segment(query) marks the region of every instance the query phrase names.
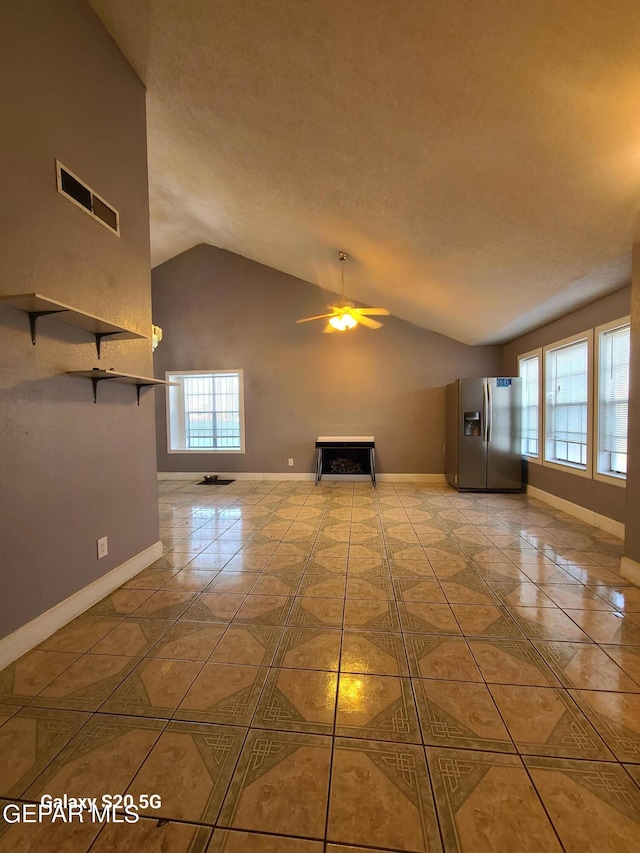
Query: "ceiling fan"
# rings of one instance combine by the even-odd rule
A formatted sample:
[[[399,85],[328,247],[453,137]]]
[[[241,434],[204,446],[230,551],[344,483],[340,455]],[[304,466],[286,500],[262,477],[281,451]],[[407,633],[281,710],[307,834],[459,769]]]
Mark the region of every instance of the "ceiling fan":
[[[389,310],[382,308],[357,308],[351,303],[344,300],[344,279],[343,268],[341,265],[341,304],[337,306],[329,306],[331,312],[295,321],[301,323],[328,318],[328,323],[323,331],[327,333],[335,331],[344,331],[354,328],[359,324],[372,329],[379,329],[383,324],[370,318],[374,316],[389,316]],[[337,254],[341,264],[348,259],[348,254],[342,251]]]

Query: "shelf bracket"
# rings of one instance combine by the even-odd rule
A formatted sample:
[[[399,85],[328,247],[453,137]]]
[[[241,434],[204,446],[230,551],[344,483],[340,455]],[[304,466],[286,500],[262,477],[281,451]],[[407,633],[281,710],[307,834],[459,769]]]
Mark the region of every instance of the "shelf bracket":
[[[99,382],[113,378],[117,378],[118,377],[102,376],[97,377],[91,377],[92,384],[93,388],[93,400],[94,404],[97,403],[97,386]]]
[[[30,327],[32,344],[36,345],[36,328],[38,317],[60,313],[64,313],[65,309],[60,310],[52,310],[44,311],[28,312]]]
[[[102,333],[98,332],[94,333],[95,340],[96,346],[97,358],[100,359],[101,355],[101,343],[103,338],[105,338],[116,335],[122,332],[106,332]]]
[[[139,383],[141,384],[136,384],[137,400],[137,404],[139,407],[140,403],[140,393],[142,388],[150,387],[150,383]]]

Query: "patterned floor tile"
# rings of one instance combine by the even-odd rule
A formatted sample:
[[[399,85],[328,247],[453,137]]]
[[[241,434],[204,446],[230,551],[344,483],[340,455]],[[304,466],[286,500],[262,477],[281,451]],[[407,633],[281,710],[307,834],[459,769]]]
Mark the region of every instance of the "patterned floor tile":
[[[475,639],[469,638],[469,647],[487,683],[497,683],[538,686],[555,686],[560,684],[531,642],[523,640]]]
[[[282,637],[280,644],[274,658],[273,665],[281,667],[303,669],[312,669],[332,671],[337,671],[339,666],[341,642],[341,631],[322,628],[285,628]]]
[[[441,577],[440,582],[448,603],[482,605],[491,605],[496,604],[496,598],[487,583],[483,580],[473,570],[467,569],[446,577]]]
[[[272,661],[284,629],[280,627],[262,626],[250,627],[228,627],[209,658],[209,663],[227,663],[259,666],[264,665],[269,665]]]
[[[37,649],[42,649],[52,651],[84,653],[122,621],[122,617],[99,617],[81,616],[64,626],[37,646]]]
[[[345,588],[346,576],[326,573],[322,574],[311,574],[306,571],[300,582],[297,595],[306,597],[343,598],[345,594]]]
[[[216,571],[193,570],[189,568],[185,568],[176,574],[164,585],[163,590],[174,590],[202,592],[219,573]]]
[[[212,841],[207,853],[257,853],[323,853],[323,842],[296,838],[288,838],[283,836],[267,835],[234,830],[215,829]]]
[[[446,598],[441,586],[435,577],[430,578],[404,577],[393,577],[393,583],[394,589],[397,600],[407,602],[420,601],[429,602],[446,603]]]
[[[518,607],[510,608],[510,613],[526,637],[530,639],[564,640],[568,641],[589,642],[589,638],[574,621],[573,616],[571,618],[561,610],[542,607]],[[599,615],[594,612],[588,611],[590,615]],[[579,611],[572,611],[572,613],[579,613]]]
[[[135,656],[146,654],[169,629],[174,624],[173,620],[155,619],[134,616],[130,616],[119,623],[105,636],[89,649],[90,654],[124,655]]]
[[[603,763],[527,756],[524,760],[534,784],[566,850],[572,853],[609,851],[614,852],[635,850],[640,832],[640,791],[619,765]]]
[[[488,585],[501,604],[511,607],[517,606],[530,607],[545,607],[554,608],[558,606],[534,583],[521,583],[517,581],[498,582],[496,581],[486,581]]]
[[[101,828],[99,824],[79,823],[77,819],[73,823],[52,822],[50,817],[44,817],[40,823],[9,823],[4,820],[0,820],[0,853],[26,853],[26,851],[38,851],[38,853],[87,853]],[[8,805],[7,815],[11,821],[21,805],[0,800],[0,815]]]
[[[383,848],[421,853],[435,853],[442,850],[436,821],[432,794],[423,749],[415,745],[342,738],[337,738],[334,749],[327,840],[345,845],[369,845],[371,841]]]
[[[144,590],[157,591],[175,575],[181,569],[172,567],[162,568],[155,568],[151,567],[144,570],[124,584],[123,589],[130,590]]]
[[[375,553],[371,556],[367,557],[363,556],[354,556],[353,548],[350,548],[347,566],[347,577],[362,577],[369,578],[380,577],[389,578],[389,570],[383,557],[382,553]]]
[[[23,705],[35,696],[78,659],[79,655],[73,653],[46,651],[36,649],[28,653],[0,671],[0,703]]]
[[[108,713],[169,719],[193,682],[202,667],[202,662],[186,660],[174,660],[159,658],[147,658],[136,667],[100,707],[101,712]]]
[[[226,571],[218,573],[204,591],[208,593],[239,594],[246,594],[250,592],[259,578],[261,574],[252,572],[246,572]]]
[[[596,691],[590,690],[569,690],[570,695],[578,703],[618,760],[640,764],[640,695],[634,694]]]
[[[247,597],[241,593],[222,593],[218,592],[210,593],[201,593],[182,615],[183,620],[206,622],[223,625],[230,623]]]
[[[0,727],[17,712],[21,706],[20,705],[6,704],[0,704]]]
[[[637,683],[640,684],[640,647],[628,647],[620,645],[602,645],[601,647],[606,653],[611,658]]]
[[[252,722],[252,727],[284,731],[302,732],[332,735],[336,707],[337,673],[308,670],[284,669],[273,668],[269,673]]]
[[[272,558],[268,555],[260,554],[241,553],[230,558],[224,567],[224,573],[258,573],[262,571]]]
[[[138,658],[112,655],[91,655],[87,654],[82,656],[34,698],[29,704],[38,707],[57,708],[73,710],[96,711],[138,663]]]
[[[351,629],[392,631],[400,631],[400,624],[395,602],[387,600],[346,599],[344,607],[344,627]]]
[[[9,797],[19,797],[90,718],[89,714],[72,711],[44,709],[27,707],[21,709],[0,727],[0,755],[2,755],[2,771],[0,775],[0,794]]]
[[[564,686],[581,689],[610,690],[624,692],[640,692],[640,686],[632,679],[596,644],[543,641],[534,641],[534,645]]]
[[[241,625],[251,625],[256,626],[265,625],[280,626],[286,624],[294,599],[289,596],[263,595],[248,595],[235,615],[232,623],[235,628]]]
[[[340,598],[336,599],[308,596],[300,596],[295,599],[288,621],[289,626],[320,627],[331,627],[338,628],[342,626],[342,621],[344,605],[344,599]]]
[[[268,672],[266,668],[262,667],[227,664],[207,663],[203,667],[174,714],[174,719],[192,722],[203,722],[236,725],[248,725],[253,715]]]
[[[518,639],[524,637],[522,632],[511,617],[507,608],[494,605],[474,604],[454,604],[451,607],[464,636],[475,637],[513,638]]]
[[[404,644],[401,636],[396,633],[388,632],[365,632],[344,630],[340,663],[340,670],[344,672],[386,675],[405,676],[409,674]]]
[[[411,557],[402,555],[390,548],[390,555],[389,572],[393,579],[403,577],[434,580],[436,577],[434,569],[422,550],[423,549],[416,549],[417,553]],[[404,549],[403,553],[409,549]]]
[[[92,848],[92,853],[155,853],[204,853],[212,833],[211,828],[192,824],[162,821],[142,817],[134,824],[111,824],[104,827]]]
[[[521,853],[559,853],[562,849],[519,756],[487,752],[427,747],[427,755],[446,853],[494,853],[498,851],[517,851]]]
[[[336,715],[336,734],[347,737],[363,737],[371,739],[413,743],[421,743],[419,725],[410,680],[406,678],[346,673],[341,672],[338,689],[338,699]]]
[[[217,824],[222,827],[301,836],[311,839],[322,839],[324,835],[331,755],[331,741],[329,737],[299,733],[264,731],[255,729],[249,732]]]
[[[346,598],[357,599],[394,600],[395,596],[394,589],[390,577],[382,576],[374,577],[366,576],[355,576],[351,575],[347,577]]]
[[[466,641],[462,638],[442,635],[405,634],[404,638],[408,656],[410,673],[415,677],[481,682],[483,678]]]
[[[323,575],[327,574],[338,575],[346,575],[347,571],[347,557],[345,553],[345,557],[311,557],[306,565],[306,573],[310,575]]]
[[[418,602],[402,602],[398,606],[402,628],[406,632],[420,632],[440,634],[462,634],[449,604]]]
[[[567,612],[571,617],[594,642],[605,644],[619,644],[629,646],[640,646],[640,625],[635,624],[630,617],[625,616],[615,611],[609,612],[590,610],[572,610]]]
[[[610,611],[614,608],[589,588],[581,585],[571,584],[540,584],[540,589],[557,605],[566,610],[595,610]]]
[[[165,591],[161,590],[156,592],[134,611],[135,617],[172,619],[176,619],[197,599],[197,594],[192,592],[170,591]]]
[[[135,797],[150,792],[159,794],[162,801],[161,809],[157,812],[149,810],[146,814],[168,820],[190,821],[196,823],[215,824],[226,791],[245,737],[246,729],[232,726],[223,726],[189,723],[170,722],[148,756],[127,792]]]
[[[226,630],[225,626],[199,622],[192,622],[181,620],[172,625],[162,638],[148,653],[149,657],[191,661],[206,661]]]
[[[515,749],[488,689],[484,684],[449,680],[445,681],[414,679],[413,683],[424,744],[435,746],[468,748],[513,753]]]
[[[104,598],[84,613],[85,615],[92,616],[126,616],[132,612],[153,594],[153,591],[148,589],[132,589],[120,588]]]
[[[600,584],[595,584],[591,588],[596,594],[607,602],[616,610],[620,612],[640,612],[640,590],[636,587],[612,586]]]
[[[252,589],[252,594],[267,595],[295,595],[301,581],[301,575],[298,573],[276,572],[264,573],[257,580]]]
[[[326,853],[388,853],[388,851],[384,851],[379,848],[373,848],[369,847],[365,848],[357,847],[351,845],[333,844],[326,844]]]
[[[517,748],[520,753],[556,757],[612,760],[612,755],[580,709],[565,690],[556,688],[490,684],[489,688],[502,717]]]
[[[45,792],[55,797],[66,794],[71,797],[100,797],[105,793],[123,793],[143,762],[165,726],[167,722],[158,720],[95,714],[31,785],[24,794],[29,798],[38,798]]]

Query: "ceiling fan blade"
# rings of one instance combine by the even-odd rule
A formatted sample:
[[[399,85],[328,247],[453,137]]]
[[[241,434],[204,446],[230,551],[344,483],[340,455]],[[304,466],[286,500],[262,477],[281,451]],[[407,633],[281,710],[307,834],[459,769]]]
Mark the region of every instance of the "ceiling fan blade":
[[[372,329],[377,329],[382,327],[382,323],[371,319],[359,313],[355,318],[359,324]]]
[[[332,313],[327,313],[322,315],[318,315],[311,317],[300,319],[296,321],[297,324],[311,321],[319,319],[323,319],[329,317],[334,316],[335,312],[330,312]]]
[[[389,316],[390,312],[386,309],[382,308],[357,308],[353,310],[360,314],[367,316]]]

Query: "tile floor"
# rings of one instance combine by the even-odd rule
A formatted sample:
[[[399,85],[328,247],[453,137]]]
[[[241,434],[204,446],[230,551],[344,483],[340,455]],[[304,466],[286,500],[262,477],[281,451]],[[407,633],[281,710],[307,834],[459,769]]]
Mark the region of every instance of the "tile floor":
[[[37,800],[42,795],[98,796],[104,793],[161,794],[163,806],[135,824],[0,825],[0,851],[176,853],[346,853],[350,851],[501,851],[628,851],[640,849],[640,589],[625,584],[618,574],[621,541],[524,496],[461,495],[441,486],[348,483],[238,482],[223,488],[163,482],[159,500],[165,556],[0,674],[0,802]]]

